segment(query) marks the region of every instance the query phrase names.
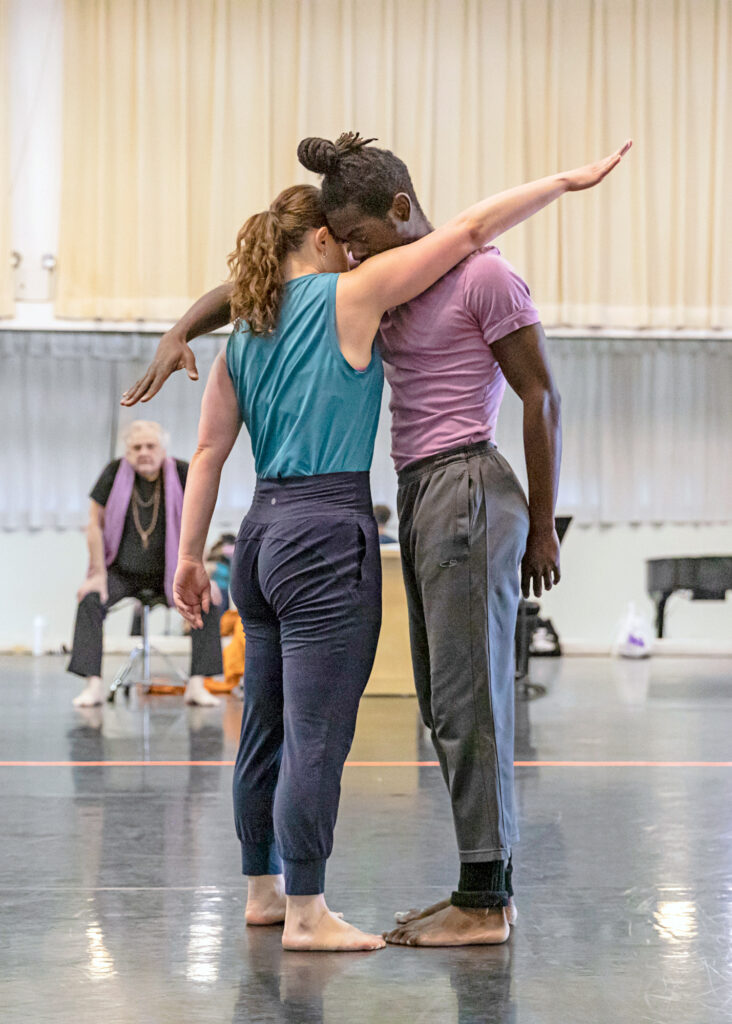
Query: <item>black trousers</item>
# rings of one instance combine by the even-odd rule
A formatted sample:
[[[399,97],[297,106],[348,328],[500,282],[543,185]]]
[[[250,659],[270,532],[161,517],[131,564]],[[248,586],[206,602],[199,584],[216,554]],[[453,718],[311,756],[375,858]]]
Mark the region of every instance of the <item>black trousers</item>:
[[[343,767],[352,742],[360,698],[371,673],[381,622],[381,566],[378,533],[373,514],[367,473],[340,473],[278,481],[258,481],[251,510],[241,525],[232,564],[231,595],[240,613],[246,634],[245,701],[233,789],[236,830],[241,843],[243,873],[251,876],[284,872],[287,894],[310,895],[323,892],[326,861],[331,852]]]
[[[141,591],[153,590],[162,595],[162,581],[120,573],[113,564],[107,571],[108,599],[103,605],[97,592],[87,594],[78,605],[71,658],[67,671],[83,677],[102,676],[103,624],[109,609],[125,597],[139,597]],[[203,629],[191,631],[192,651],[190,675],[217,675],[223,673],[223,668],[219,630],[219,610],[214,606],[208,614],[203,616]]]

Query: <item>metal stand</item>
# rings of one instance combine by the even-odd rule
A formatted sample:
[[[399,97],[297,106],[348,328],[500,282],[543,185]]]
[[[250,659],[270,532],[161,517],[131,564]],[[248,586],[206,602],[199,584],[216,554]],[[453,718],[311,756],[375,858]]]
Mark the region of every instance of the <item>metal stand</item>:
[[[529,677],[529,649],[539,608],[538,603],[527,601],[521,598],[519,603],[515,639],[515,657],[516,661],[515,680],[515,689],[517,700],[533,700],[545,695],[547,691],[543,685],[532,683]],[[530,617],[533,621],[530,626],[529,622]]]
[[[188,678],[172,661],[169,657],[150,645],[149,617],[151,608],[154,601],[152,595],[139,596],[142,606],[142,633],[140,642],[132,651],[128,659],[116,674],[107,699],[109,703],[114,703],[117,692],[121,687],[124,691],[125,697],[129,698],[130,688],[134,685],[139,685],[144,688],[145,692],[149,692],[151,684],[150,661],[152,653],[163,659],[171,674],[177,677],[184,686],[188,682]],[[141,660],[142,666],[142,674],[134,674]]]

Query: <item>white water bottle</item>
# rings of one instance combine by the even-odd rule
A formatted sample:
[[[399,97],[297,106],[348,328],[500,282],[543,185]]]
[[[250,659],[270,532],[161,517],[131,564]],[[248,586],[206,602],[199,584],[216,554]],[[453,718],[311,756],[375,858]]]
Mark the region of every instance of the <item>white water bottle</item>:
[[[33,625],[32,654],[36,657],[43,655],[45,651],[44,636],[46,624],[46,618],[40,614],[33,617]]]

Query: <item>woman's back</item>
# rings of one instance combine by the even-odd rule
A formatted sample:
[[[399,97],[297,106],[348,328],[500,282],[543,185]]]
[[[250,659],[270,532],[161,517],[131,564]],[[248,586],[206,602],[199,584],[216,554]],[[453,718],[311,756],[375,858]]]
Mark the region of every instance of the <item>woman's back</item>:
[[[226,362],[237,396],[241,414],[250,433],[257,477],[269,479],[346,472],[358,472],[370,469],[381,402],[383,371],[378,354],[374,354],[366,371],[355,370],[341,354],[336,327],[335,300],[338,274],[321,273],[297,277],[287,283],[275,334],[268,336],[253,336],[244,323],[233,332],[227,345]]]

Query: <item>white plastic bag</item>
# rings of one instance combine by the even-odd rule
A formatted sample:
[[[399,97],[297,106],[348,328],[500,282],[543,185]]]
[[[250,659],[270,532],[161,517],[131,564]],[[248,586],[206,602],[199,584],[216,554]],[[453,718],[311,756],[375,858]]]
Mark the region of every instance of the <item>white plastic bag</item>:
[[[634,603],[630,602],[620,624],[613,650],[615,656],[632,659],[646,658],[650,656],[653,639],[653,634],[650,622],[637,612]]]

